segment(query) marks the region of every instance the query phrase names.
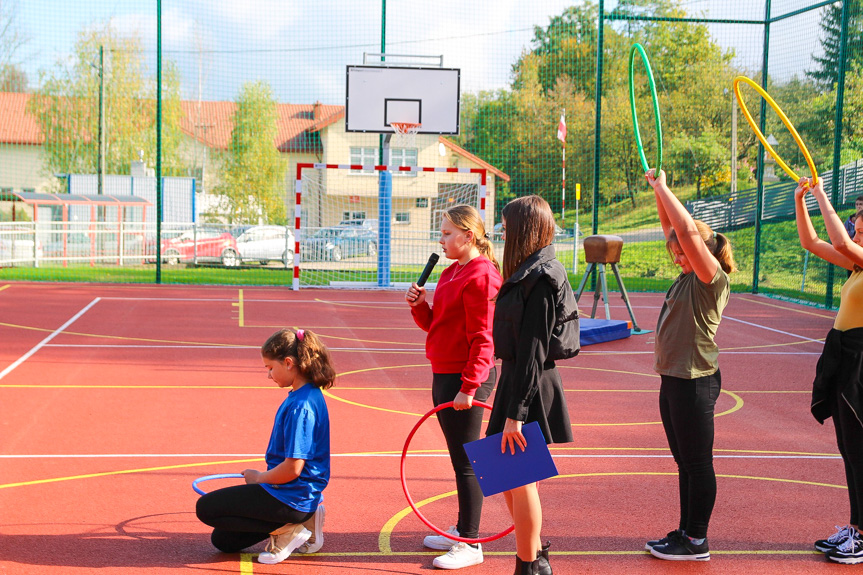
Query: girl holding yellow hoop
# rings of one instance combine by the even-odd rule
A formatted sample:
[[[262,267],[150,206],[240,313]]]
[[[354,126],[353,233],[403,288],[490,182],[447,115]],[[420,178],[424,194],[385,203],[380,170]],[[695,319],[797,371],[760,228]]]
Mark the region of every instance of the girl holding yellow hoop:
[[[839,563],[852,564],[863,562],[863,539],[859,532],[863,509],[863,391],[863,280],[863,211],[858,211],[855,223],[855,237],[851,239],[824,192],[822,181],[800,178],[795,193],[795,208],[798,233],[802,247],[828,262],[853,272],[841,289],[841,303],[832,328],[827,335],[821,357],[816,366],[811,408],[812,415],[822,424],[828,418],[833,417],[838,447],[844,463],[850,503],[850,523],[827,538],[815,542],[815,548],[825,553],[828,558]],[[805,205],[805,196],[810,191],[816,200],[824,220],[830,244],[818,238]]]

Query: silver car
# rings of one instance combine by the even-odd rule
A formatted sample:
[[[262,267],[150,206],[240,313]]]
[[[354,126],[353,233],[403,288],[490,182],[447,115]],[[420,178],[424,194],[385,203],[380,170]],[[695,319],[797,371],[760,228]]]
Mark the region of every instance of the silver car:
[[[286,226],[261,225],[248,227],[235,239],[242,262],[258,262],[265,264],[270,261],[279,261],[288,266],[293,264],[295,241],[293,232]]]

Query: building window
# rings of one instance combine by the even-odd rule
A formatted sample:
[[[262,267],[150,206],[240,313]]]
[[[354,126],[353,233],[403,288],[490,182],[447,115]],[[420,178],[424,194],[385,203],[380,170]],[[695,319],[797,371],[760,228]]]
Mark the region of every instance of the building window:
[[[342,219],[343,221],[356,220],[362,220],[366,219],[366,211],[344,211]]]
[[[428,198],[416,198],[416,208],[427,208],[429,204],[429,202]]]
[[[362,148],[352,147],[350,150],[350,164],[353,165],[374,166],[377,162],[377,155],[378,149],[375,147],[370,147]],[[365,170],[351,170],[351,174],[374,174],[376,170],[367,169]]]
[[[414,148],[394,148],[390,150],[391,160],[391,165],[396,167],[405,166],[416,167],[418,164],[418,150]],[[396,171],[393,175],[416,177],[417,172],[400,172]]]
[[[410,224],[410,212],[395,212],[395,224]]]

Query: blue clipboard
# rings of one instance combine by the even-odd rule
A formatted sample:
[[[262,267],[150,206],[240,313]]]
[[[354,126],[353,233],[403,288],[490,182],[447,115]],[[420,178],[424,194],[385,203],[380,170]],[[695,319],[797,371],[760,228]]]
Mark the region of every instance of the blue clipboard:
[[[507,448],[505,453],[501,453],[502,432],[485,438],[464,444],[464,448],[469,458],[484,496],[486,497],[558,475],[556,467],[553,461],[544,437],[537,422],[532,422],[521,427],[528,446],[523,453],[517,445],[514,456]]]

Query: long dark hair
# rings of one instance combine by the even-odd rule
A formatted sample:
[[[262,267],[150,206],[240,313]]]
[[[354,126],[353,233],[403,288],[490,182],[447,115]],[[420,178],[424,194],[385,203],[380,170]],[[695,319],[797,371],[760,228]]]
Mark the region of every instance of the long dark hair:
[[[261,347],[261,355],[272,360],[283,361],[289,357],[295,359],[298,371],[317,387],[324,389],[332,387],[336,376],[327,347],[323,344],[318,336],[309,330],[295,330],[284,328],[271,335]],[[302,331],[302,338],[297,336]]]
[[[502,216],[506,221],[505,241],[503,259],[503,279],[507,280],[521,265],[530,255],[553,242],[555,231],[554,215],[548,203],[538,195],[529,195],[512,200],[502,209]]]

